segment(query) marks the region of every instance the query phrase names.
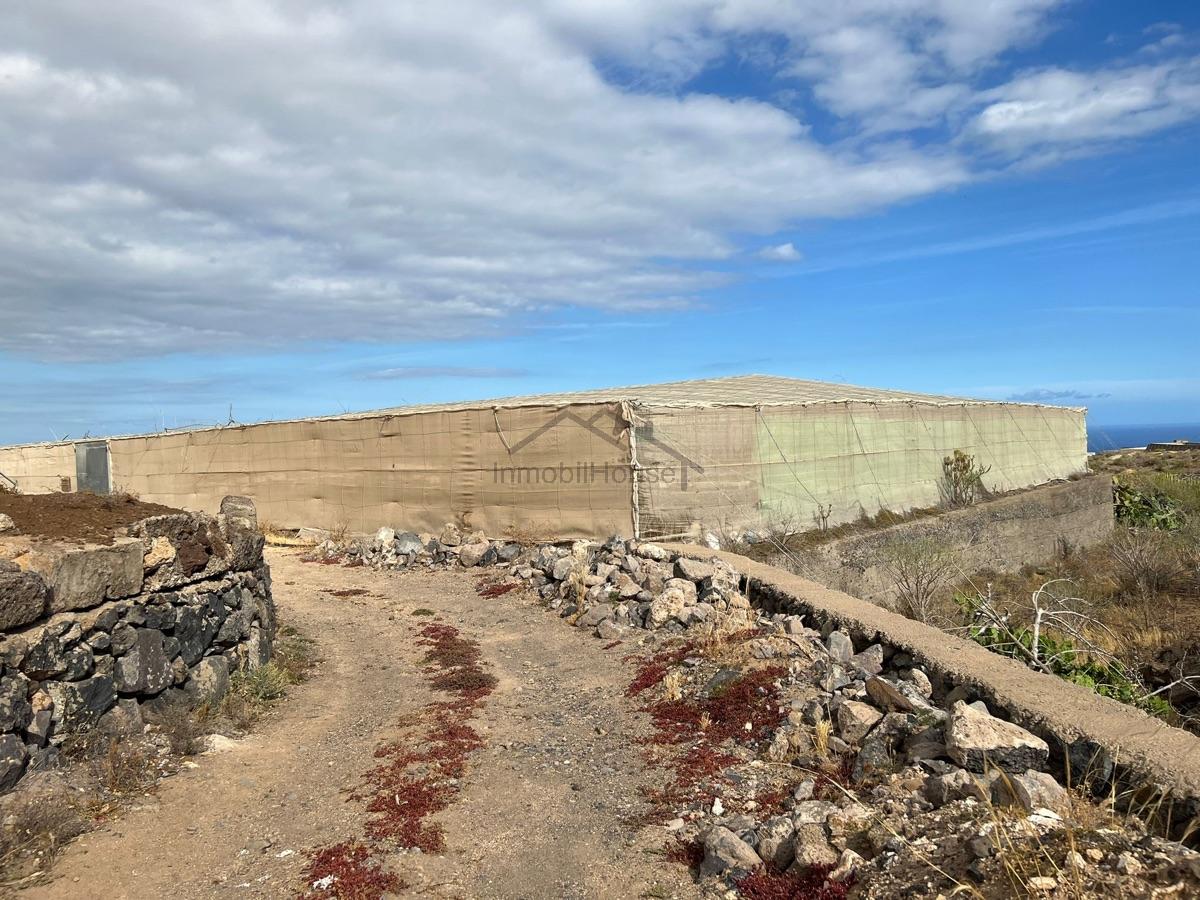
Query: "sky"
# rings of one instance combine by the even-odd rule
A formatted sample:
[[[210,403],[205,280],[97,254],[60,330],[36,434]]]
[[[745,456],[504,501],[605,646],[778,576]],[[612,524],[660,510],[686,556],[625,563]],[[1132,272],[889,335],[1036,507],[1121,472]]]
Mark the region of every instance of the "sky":
[[[41,0],[6,10],[0,53],[0,444],[333,413],[413,403],[759,373],[985,398],[1087,405],[1090,423],[1200,422],[1200,4],[1087,0],[569,0],[401,2],[218,0],[199,4]]]

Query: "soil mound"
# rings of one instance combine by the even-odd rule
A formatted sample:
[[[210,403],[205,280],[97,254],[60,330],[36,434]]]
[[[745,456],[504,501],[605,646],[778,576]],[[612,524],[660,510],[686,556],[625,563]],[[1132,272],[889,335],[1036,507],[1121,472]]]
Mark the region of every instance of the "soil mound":
[[[87,493],[70,493],[27,495],[0,491],[0,512],[11,517],[18,531],[27,536],[110,544],[118,529],[152,516],[180,512],[174,508],[141,501],[127,494],[100,495]]]

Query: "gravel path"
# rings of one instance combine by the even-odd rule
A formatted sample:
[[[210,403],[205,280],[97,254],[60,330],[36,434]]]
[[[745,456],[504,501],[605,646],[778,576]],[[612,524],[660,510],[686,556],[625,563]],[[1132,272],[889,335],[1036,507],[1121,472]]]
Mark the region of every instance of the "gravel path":
[[[57,862],[52,883],[25,891],[30,898],[128,898],[289,897],[303,891],[307,851],[359,836],[366,816],[362,804],[345,796],[375,763],[374,750],[398,734],[394,723],[432,699],[416,662],[425,650],[415,643],[416,631],[432,619],[412,612],[428,609],[481,645],[484,666],[500,680],[474,723],[488,743],[473,756],[458,801],[435,819],[445,827],[447,851],[439,855],[393,854],[387,861],[410,885],[409,894],[445,897],[698,897],[685,870],[657,856],[666,835],[660,828],[631,829],[623,820],[638,810],[639,787],[657,780],[644,769],[635,740],[645,727],[622,692],[631,675],[623,646],[604,651],[602,643],[558,621],[519,591],[493,600],[476,596],[476,576],[463,572],[392,574],[299,562],[296,551],[272,550],[269,555],[280,618],[314,637],[325,660],[312,680],[297,688],[257,733],[225,752],[199,757],[198,765],[164,782],[153,796],[106,827],[79,839]],[[335,599],[328,589],[365,589],[366,595]]]

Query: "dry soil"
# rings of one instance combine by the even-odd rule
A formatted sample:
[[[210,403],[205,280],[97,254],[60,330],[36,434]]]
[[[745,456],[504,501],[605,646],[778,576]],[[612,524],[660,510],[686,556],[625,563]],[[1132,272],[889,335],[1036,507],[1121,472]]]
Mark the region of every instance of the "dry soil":
[[[638,787],[662,779],[646,769],[635,742],[646,726],[623,694],[632,670],[622,659],[629,646],[604,649],[603,643],[553,618],[522,591],[487,600],[476,595],[477,576],[462,571],[395,574],[301,562],[296,550],[269,550],[280,617],[316,639],[324,660],[311,680],[298,687],[257,733],[222,752],[207,754],[110,826],[82,837],[57,861],[53,881],[24,892],[30,898],[136,898],[285,897],[303,895],[309,852],[359,835],[365,816],[363,805],[347,796],[376,761],[373,752],[397,733],[394,723],[432,699],[417,663],[424,652],[415,633],[434,618],[413,612],[427,609],[481,645],[484,665],[500,681],[474,721],[488,743],[472,756],[462,793],[436,820],[445,827],[447,851],[438,855],[394,854],[387,861],[410,885],[407,895],[474,898],[698,897],[686,871],[659,856],[667,834],[660,827],[632,828],[624,820],[640,809]],[[364,593],[338,599],[327,591],[361,589]]]

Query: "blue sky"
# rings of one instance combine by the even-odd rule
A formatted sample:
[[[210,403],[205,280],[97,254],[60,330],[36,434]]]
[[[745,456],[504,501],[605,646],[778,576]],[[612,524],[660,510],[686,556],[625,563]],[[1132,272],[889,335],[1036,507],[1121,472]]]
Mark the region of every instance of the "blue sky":
[[[1013,0],[992,4],[986,22],[977,3],[855,2],[766,8],[754,2],[547,2],[498,18],[467,2],[381,12],[375,4],[219,2],[179,16],[160,3],[124,0],[120,16],[66,1],[30,5],[0,37],[0,423],[0,443],[226,422],[314,415],[408,403],[760,372],[943,393],[1088,405],[1097,424],[1200,421],[1200,288],[1200,10],[1194,4]]]

